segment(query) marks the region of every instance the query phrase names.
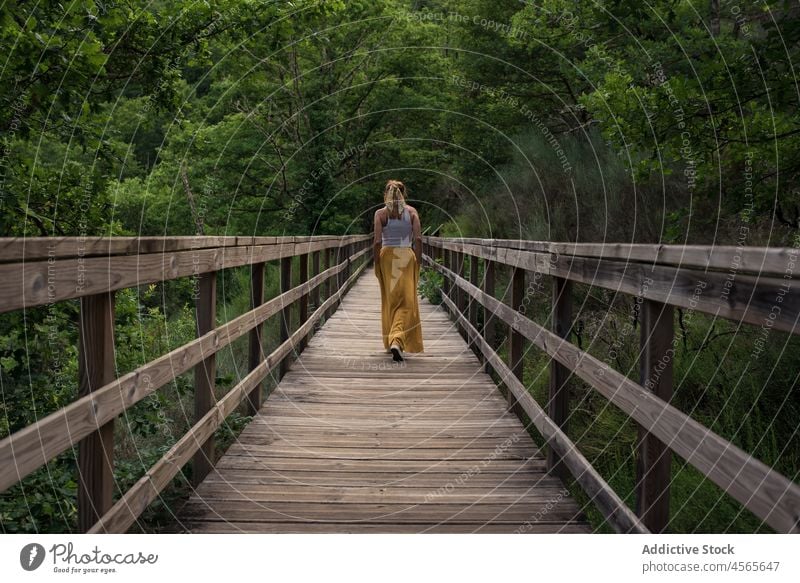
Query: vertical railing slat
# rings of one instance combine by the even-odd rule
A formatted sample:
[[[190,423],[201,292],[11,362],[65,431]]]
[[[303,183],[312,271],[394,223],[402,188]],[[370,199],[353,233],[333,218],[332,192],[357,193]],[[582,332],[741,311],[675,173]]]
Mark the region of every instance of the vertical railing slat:
[[[251,285],[250,304],[252,310],[264,303],[264,290],[265,262],[251,265]],[[264,325],[262,322],[249,332],[249,370],[253,370],[264,361],[263,343],[263,331]],[[258,383],[247,397],[245,405],[245,415],[254,416],[262,406],[262,389],[263,383]]]
[[[312,257],[311,274],[312,278],[320,274],[320,259],[321,251],[313,251]],[[314,290],[311,293],[311,302],[314,309],[318,308],[320,304],[320,286],[316,286]]]
[[[457,300],[458,311],[466,316],[466,294],[460,286],[457,286],[456,294]],[[458,252],[456,256],[456,271],[459,276],[463,278],[465,277],[465,256],[463,252]],[[466,331],[462,331],[462,333],[466,339]]]
[[[497,349],[496,334],[496,319],[494,313],[485,308],[484,309],[483,335],[492,351]],[[484,260],[484,269],[483,292],[489,296],[494,297],[495,291],[495,272],[496,262],[489,260]],[[492,368],[490,364],[486,361],[485,368],[487,373],[492,373]]]
[[[638,429],[636,473],[636,513],[653,533],[665,533],[669,522],[669,488],[671,477],[672,451],[662,442],[639,425]],[[672,354],[674,334],[673,315],[673,307],[651,300],[644,300],[641,305],[641,327],[640,384],[662,400],[669,402],[673,392],[673,377]]]
[[[280,259],[280,293],[282,294],[290,290],[292,286],[292,256]],[[282,344],[289,339],[291,332],[291,321],[292,301],[282,306],[280,325],[280,343]],[[283,378],[288,370],[289,362],[288,356],[281,360],[279,368],[279,378]]]
[[[569,394],[568,379],[570,375],[570,370],[554,359],[550,359],[548,415],[566,433],[567,429]],[[552,287],[552,305],[551,309],[552,331],[559,337],[568,341],[572,325],[571,304],[571,282],[562,278],[554,277]],[[563,480],[567,478],[569,473],[560,457],[552,448],[547,447],[547,470]]]
[[[509,358],[509,367],[513,373],[522,384],[523,380],[523,351],[524,339],[523,335],[509,326],[509,344],[508,348]],[[511,271],[511,306],[515,311],[519,311],[522,306],[523,302],[525,278],[525,270],[514,266]],[[508,402],[510,410],[519,416],[523,413],[512,392],[508,390]]]
[[[215,397],[214,393],[216,372],[216,356],[214,352],[205,357],[203,361],[194,367],[195,389],[195,422],[199,421],[215,404]],[[196,301],[196,329],[198,337],[207,333],[215,328],[216,316],[216,298],[217,272],[209,272],[199,275],[199,286]],[[197,487],[213,468],[215,442],[212,435],[201,446],[193,458],[192,484]]]
[[[478,302],[470,296],[467,298],[468,304],[468,315],[470,324],[477,330],[479,329],[478,322]],[[469,280],[472,285],[479,286],[478,276],[479,272],[478,265],[478,258],[474,256],[469,255],[470,264],[469,275]],[[482,362],[483,358],[481,351],[478,349],[478,357]],[[474,342],[472,348],[475,350]]]
[[[299,307],[298,312],[298,327],[302,326],[308,319],[308,310],[309,294],[305,292],[298,300]],[[299,256],[299,270],[298,285],[304,285],[308,280],[308,263],[309,255],[305,253]],[[307,343],[307,336],[299,339],[297,350],[299,352],[303,350]]]
[[[452,252],[448,249],[441,249],[443,264],[448,270],[452,270]],[[443,282],[443,292],[449,299],[453,299],[452,291],[453,287],[452,283],[448,277],[444,277]]]
[[[115,374],[114,351],[114,314],[115,298],[114,291],[81,297],[80,304],[79,344],[79,397],[84,396],[114,380]],[[79,442],[78,453],[78,527],[80,532],[87,532],[91,527],[113,505],[114,474],[114,420],[106,423]]]
[[[335,265],[336,248],[330,247],[326,249],[325,257],[326,255],[325,268],[328,269]],[[337,280],[337,276],[332,276],[327,279],[325,285],[325,300],[329,299],[333,292],[335,283]],[[325,312],[325,319],[327,320],[331,315],[333,311],[333,306],[329,306]]]

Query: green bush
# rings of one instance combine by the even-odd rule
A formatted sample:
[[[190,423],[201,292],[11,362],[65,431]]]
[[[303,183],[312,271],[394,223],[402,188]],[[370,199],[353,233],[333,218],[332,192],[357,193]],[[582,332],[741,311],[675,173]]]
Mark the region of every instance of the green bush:
[[[430,267],[424,266],[420,268],[419,289],[420,295],[428,300],[432,304],[436,305],[441,304],[442,300],[441,293],[441,288],[445,278],[438,272]],[[442,263],[438,258],[436,263]]]

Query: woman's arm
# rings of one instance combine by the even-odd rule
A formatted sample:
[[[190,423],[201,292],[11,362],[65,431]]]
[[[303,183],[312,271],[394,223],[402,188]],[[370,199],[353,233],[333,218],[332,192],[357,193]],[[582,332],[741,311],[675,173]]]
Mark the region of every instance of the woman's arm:
[[[377,277],[379,271],[380,253],[382,242],[382,222],[380,216],[380,209],[374,213],[374,231],[373,248],[374,270]]]
[[[412,226],[412,240],[417,260],[417,265],[421,267],[422,263],[422,245],[421,226],[420,219],[416,210],[414,208],[411,216]]]

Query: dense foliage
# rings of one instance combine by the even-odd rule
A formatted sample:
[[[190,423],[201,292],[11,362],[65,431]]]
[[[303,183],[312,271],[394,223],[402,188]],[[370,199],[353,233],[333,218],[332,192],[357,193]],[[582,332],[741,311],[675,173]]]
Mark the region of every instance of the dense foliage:
[[[800,9],[788,0],[737,3],[725,0],[333,0],[278,2],[264,0],[7,2],[0,7],[0,149],[0,236],[216,234],[298,235],[367,232],[387,178],[403,179],[429,233],[558,240],[800,245],[800,136],[797,82],[793,67],[800,55]],[[773,417],[796,419],[786,404],[797,403],[796,382],[789,373],[799,368],[797,343],[776,333],[768,339],[773,349],[747,373],[754,386],[742,388],[735,378],[740,366],[719,367],[719,361],[749,350],[753,336],[698,318],[684,334],[682,402],[698,418],[710,417],[732,385],[739,391],[708,424],[790,476],[799,467],[797,435]],[[0,316],[0,438],[69,403],[76,394],[76,305],[75,301]],[[194,329],[189,282],[172,282],[117,294],[118,369],[123,373],[193,337]],[[184,378],[136,406],[119,425],[119,487],[122,492],[184,431],[191,408],[191,378]],[[4,532],[74,530],[75,461],[69,452],[0,497],[0,523]],[[580,322],[598,341],[591,345],[635,360],[634,339],[614,335],[628,317],[625,306],[600,302],[584,304]],[[623,417],[580,406],[598,443],[630,444],[614,437],[625,423]],[[247,273],[226,273],[221,313],[239,314],[247,307]],[[707,530],[756,530],[759,526],[729,507],[702,525]],[[233,386],[247,354],[235,345],[220,365],[220,388]],[[678,472],[678,489],[697,503],[719,496],[713,489],[692,490],[702,480],[689,472]],[[601,472],[631,478],[627,462],[598,447]],[[439,278],[426,272],[422,291],[437,301]],[[694,529],[686,507],[677,512],[676,530]],[[164,501],[151,515],[153,527],[170,517]],[[745,396],[764,404],[755,414]],[[613,485],[623,492],[631,485],[617,478]],[[735,433],[744,415],[747,435]],[[226,431],[237,428],[246,420],[234,418]],[[545,362],[531,356],[529,368]],[[769,400],[761,392],[769,378]]]

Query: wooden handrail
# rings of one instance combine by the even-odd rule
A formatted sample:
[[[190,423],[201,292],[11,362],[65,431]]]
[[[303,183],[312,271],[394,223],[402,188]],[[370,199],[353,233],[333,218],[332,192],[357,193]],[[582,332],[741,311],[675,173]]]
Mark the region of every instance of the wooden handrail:
[[[153,236],[131,237],[18,237],[0,238],[0,263],[32,261],[41,259],[130,255],[137,255],[213,248],[259,246],[314,245],[327,242],[335,247],[347,240],[354,241],[363,239],[364,235],[334,236],[318,236]],[[310,251],[297,250],[297,254]]]
[[[640,436],[640,448],[654,447],[647,441],[651,436],[685,459],[761,519],[780,532],[800,532],[800,487],[787,478],[686,415],[661,398],[671,387],[671,360],[654,389],[635,382],[571,343],[564,330],[547,330],[458,274],[448,258],[457,250],[483,259],[493,272],[493,264],[503,264],[515,271],[532,267],[543,273],[556,276],[556,280],[593,283],[583,270],[572,273],[544,260],[551,258],[541,253],[501,247],[497,244],[486,248],[459,240],[426,237],[424,241],[427,253],[423,255],[425,263],[444,275],[452,292],[443,294],[444,303],[489,364],[498,374],[547,441],[552,454],[548,456],[548,469],[555,470],[562,461],[613,526],[624,533],[631,530],[631,521],[608,518],[617,507],[605,483],[594,478],[587,481],[584,466],[560,425],[564,412],[547,415],[528,393],[510,365],[502,362],[453,297],[458,289],[483,307],[485,316],[508,326],[512,334],[520,334],[546,353],[559,365],[579,377],[636,421],[645,433]],[[664,325],[671,313],[664,304],[648,306],[654,321],[643,328],[642,344],[646,371],[657,354],[673,340],[660,337],[666,332],[672,335],[672,327]],[[657,502],[648,501],[637,509],[646,527],[653,532],[664,531],[668,518],[668,495]],[[658,469],[637,493],[666,492],[669,479],[663,460],[653,461],[645,456],[646,470]],[[762,281],[771,294],[777,288],[774,279],[753,276],[749,291],[763,297]],[[554,317],[554,326],[568,325],[568,306],[554,304],[554,310],[563,310],[561,321]],[[796,333],[794,312],[790,311],[781,328]],[[551,381],[551,408],[556,387],[563,391],[564,378]],[[444,264],[437,263],[431,255],[437,251],[444,252]],[[776,256],[794,258],[796,251],[783,249]],[[554,285],[554,303],[563,291],[563,285]],[[784,297],[781,303],[796,306],[797,298]],[[607,288],[610,282],[604,278],[599,285]],[[742,290],[734,288],[729,291],[736,297]],[[739,310],[740,322],[745,320],[746,313]],[[551,367],[551,374],[559,374],[557,367]],[[677,269],[672,267],[654,266],[658,269]],[[566,397],[563,392],[557,397],[563,401]],[[697,272],[706,277],[712,272]],[[592,258],[595,263],[606,259]]]
[[[338,248],[349,243],[366,241],[368,236],[354,236],[341,239],[305,240],[296,237],[284,238],[270,243],[236,244],[219,247],[187,247],[191,240],[181,240],[177,250],[131,254],[129,242],[124,253],[109,243],[109,247],[114,247],[116,253],[87,256],[73,256],[74,241],[68,241],[70,249],[68,254],[60,256],[56,253],[52,259],[42,257],[40,246],[36,247],[36,260],[17,259],[9,263],[0,263],[0,313],[63,301],[69,299],[183,277],[199,275],[224,269],[292,257],[321,249]],[[24,239],[15,239],[0,245],[9,253],[9,257],[28,256],[23,252],[28,242]],[[254,238],[244,238],[245,243]]]
[[[787,258],[781,277],[757,275],[740,269],[730,272],[684,268],[664,264],[547,253],[497,246],[483,246],[458,239],[429,238],[424,238],[425,245],[463,253],[509,266],[603,288],[684,308],[697,310],[730,320],[759,325],[768,320],[772,328],[793,333],[800,332],[800,293],[788,291],[786,273],[790,265],[800,269],[800,250],[787,248],[777,249],[771,260],[772,267],[776,268],[776,257]],[[780,318],[771,317],[778,296],[780,299]]]
[[[197,314],[212,328],[199,330],[198,338],[116,379],[107,378],[108,363],[91,357],[102,347],[93,342],[81,349],[81,360],[85,362],[86,388],[77,400],[0,441],[0,491],[4,491],[70,447],[98,439],[102,427],[105,447],[82,447],[79,463],[87,468],[114,468],[110,455],[101,460],[102,450],[114,449],[105,441],[116,417],[181,374],[201,365],[236,339],[250,333],[249,374],[218,403],[198,401],[196,424],[112,509],[112,481],[87,473],[79,500],[80,530],[123,532],[192,456],[210,460],[213,433],[243,399],[252,414],[260,404],[260,382],[277,366],[283,367],[289,354],[300,351],[317,321],[329,316],[353,281],[371,259],[371,234],[342,237],[232,237],[114,238],[76,239],[0,239],[0,274],[4,291],[15,289],[15,297],[1,296],[0,312],[78,297],[83,299],[108,297],[112,301],[98,304],[98,317],[87,318],[83,328],[92,340],[97,329],[106,345],[114,342],[106,333],[107,304],[113,312],[113,294],[117,289],[197,274],[211,281],[219,269],[252,264],[251,310],[218,327],[213,327],[213,312]],[[263,302],[264,263],[270,260],[288,261],[300,254],[301,258],[324,250],[329,254],[326,269],[309,278],[306,269],[301,271],[300,283],[293,287],[287,285],[279,296]],[[258,328],[269,318],[288,311],[295,302],[300,302],[303,319],[296,331],[286,322],[287,335],[276,350],[265,357]],[[47,302],[41,302],[42,277],[57,277],[81,265],[84,285],[52,293],[44,279]],[[302,302],[324,285],[325,297],[310,317],[303,313]],[[213,310],[213,286],[200,302],[197,309]],[[196,375],[196,389],[213,380],[213,372]],[[337,250],[345,253],[336,265],[331,261]],[[198,469],[198,479],[211,468]],[[147,253],[131,255],[144,247]]]
[[[603,243],[569,243],[504,239],[456,238],[422,237],[426,243],[437,240],[446,241],[457,249],[464,245],[532,251],[547,254],[615,260],[677,267],[728,271],[733,267],[738,272],[782,277],[789,263],[798,261],[800,250],[790,247],[753,247],[689,245]]]

